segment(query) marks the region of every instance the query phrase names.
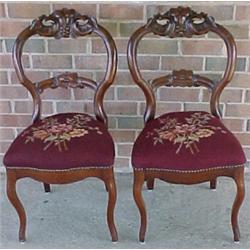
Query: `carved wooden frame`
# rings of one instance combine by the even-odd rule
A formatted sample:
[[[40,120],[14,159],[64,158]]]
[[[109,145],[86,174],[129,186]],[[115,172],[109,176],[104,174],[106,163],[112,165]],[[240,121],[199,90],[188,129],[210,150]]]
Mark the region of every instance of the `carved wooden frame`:
[[[14,45],[13,52],[13,59],[14,65],[18,78],[22,85],[28,89],[33,99],[34,106],[32,118],[33,123],[41,118],[41,99],[40,95],[46,88],[55,88],[59,87],[66,88],[80,88],[89,87],[95,91],[94,102],[94,110],[96,119],[107,125],[107,117],[103,107],[103,101],[105,93],[112,83],[113,83],[117,68],[117,50],[113,39],[107,30],[98,24],[95,18],[79,14],[73,9],[63,9],[54,11],[51,15],[47,16],[44,15],[33,21],[32,24],[22,31],[18,36]],[[33,35],[37,35],[59,39],[63,37],[70,37],[74,38],[87,35],[93,33],[97,35],[102,39],[107,51],[107,63],[105,76],[99,83],[87,78],[78,76],[77,73],[71,73],[67,72],[55,77],[34,83],[27,77],[24,71],[21,58],[24,44]],[[108,195],[107,220],[111,235],[112,241],[117,241],[118,237],[114,221],[114,211],[116,200],[116,188],[114,176],[113,166],[107,167],[85,167],[77,169],[59,170],[55,171],[47,170],[39,170],[31,166],[30,168],[15,167],[6,167],[7,171],[7,194],[10,201],[18,213],[20,223],[19,232],[19,241],[25,241],[26,217],[24,209],[16,193],[16,181],[22,178],[28,177],[44,183],[45,191],[50,192],[50,184],[60,184],[71,183],[82,180],[88,177],[95,177],[104,181]]]
[[[163,86],[197,87],[204,86],[211,90],[210,109],[212,114],[220,118],[221,114],[219,104],[220,95],[225,87],[231,80],[233,76],[236,64],[236,45],[233,37],[228,30],[215,22],[213,17],[208,16],[204,13],[197,13],[187,7],[178,7],[171,9],[163,14],[158,14],[148,20],[147,24],[139,28],[132,34],[128,43],[127,55],[130,72],[136,84],[141,88],[144,93],[146,101],[146,109],[144,115],[144,122],[146,123],[155,118],[156,102],[155,91],[158,87]],[[171,38],[182,37],[190,38],[194,35],[202,35],[209,32],[213,32],[220,36],[226,45],[227,51],[227,63],[225,71],[221,79],[216,83],[206,77],[195,74],[190,70],[175,70],[171,74],[147,81],[143,78],[137,63],[137,48],[140,41],[146,34],[153,33],[160,36],[167,36]],[[231,219],[234,237],[234,241],[239,241],[240,236],[238,224],[238,215],[239,209],[243,201],[245,192],[244,181],[244,165],[233,168],[228,167],[209,169],[202,171],[167,171],[156,169],[138,169],[134,168],[134,184],[133,188],[134,198],[139,210],[141,218],[141,223],[139,235],[139,239],[142,243],[145,239],[146,227],[147,222],[145,205],[142,196],[142,186],[146,180],[148,189],[154,189],[154,179],[157,178],[167,182],[179,184],[194,184],[209,181],[211,189],[216,189],[216,179],[220,176],[226,176],[234,179],[237,186],[237,194],[233,206]]]

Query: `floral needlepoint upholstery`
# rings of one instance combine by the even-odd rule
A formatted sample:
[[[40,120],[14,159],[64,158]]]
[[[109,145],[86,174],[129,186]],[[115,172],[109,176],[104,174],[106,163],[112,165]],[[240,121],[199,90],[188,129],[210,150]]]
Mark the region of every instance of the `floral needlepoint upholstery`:
[[[153,120],[148,122],[136,141],[132,153],[132,163],[135,168],[154,168],[184,171],[193,170],[200,170],[210,168],[234,166],[244,164],[246,161],[241,145],[235,137],[222,123],[219,119],[206,112],[199,112],[176,112],[165,114]]]
[[[23,131],[15,140],[10,147],[4,158],[4,164],[8,167],[25,167],[43,169],[65,169],[81,167],[90,167],[94,166],[107,167],[112,166],[114,162],[114,145],[112,139],[107,130],[104,124],[96,120],[87,114],[75,113],[68,113],[64,114],[58,114],[43,119],[36,122]]]

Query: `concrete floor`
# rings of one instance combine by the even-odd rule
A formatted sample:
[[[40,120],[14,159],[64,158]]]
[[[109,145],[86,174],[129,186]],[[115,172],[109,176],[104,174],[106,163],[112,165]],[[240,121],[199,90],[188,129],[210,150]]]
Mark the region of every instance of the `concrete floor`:
[[[230,221],[231,206],[235,195],[235,185],[229,178],[219,178],[217,192],[210,191],[207,183],[190,186],[175,185],[157,181],[155,190],[150,192],[145,189],[143,193],[148,212],[148,230],[146,236],[146,241],[144,245],[138,243],[139,215],[132,196],[132,184],[133,178],[131,174],[115,174],[118,188],[118,200],[116,210],[116,222],[119,235],[119,242],[115,244],[111,242],[106,220],[106,210],[107,196],[103,182],[90,179],[70,185],[53,185],[53,192],[49,194],[43,192],[42,185],[29,179],[24,179],[18,183],[19,194],[26,210],[27,217],[27,240],[25,244],[18,243],[18,217],[6,197],[5,186],[5,174],[0,174],[0,231],[0,248],[7,248],[250,248],[250,196],[248,191],[250,187],[250,176],[246,175],[246,198],[240,213],[241,242],[237,244],[233,242]]]

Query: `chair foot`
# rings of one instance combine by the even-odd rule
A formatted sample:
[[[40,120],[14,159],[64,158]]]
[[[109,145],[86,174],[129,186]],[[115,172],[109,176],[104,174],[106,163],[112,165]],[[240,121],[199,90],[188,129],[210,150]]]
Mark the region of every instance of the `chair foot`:
[[[19,231],[19,241],[21,242],[25,242],[26,238],[25,236],[26,226],[26,216],[24,208],[22,204],[17,195],[16,190],[16,182],[17,180],[16,175],[15,173],[11,173],[7,171],[7,195],[9,200],[16,210],[17,213],[19,217],[19,224],[20,222]]]
[[[155,179],[153,178],[149,179],[147,181],[147,186],[148,190],[153,190],[154,188],[154,183]]]
[[[145,241],[145,237],[147,221],[146,214],[146,210],[144,202],[142,195],[142,188],[144,181],[144,173],[141,171],[134,171],[134,180],[133,191],[134,199],[139,210],[141,218],[141,222],[139,234],[139,240],[140,242],[144,242]]]
[[[216,178],[210,181],[210,189],[215,190],[216,190],[217,184],[217,179]]]
[[[239,242],[240,236],[240,232],[238,222],[238,216],[239,210],[241,206],[244,199],[245,193],[244,174],[244,168],[240,168],[236,170],[235,173],[234,179],[237,187],[237,191],[235,199],[233,204],[231,216],[231,222],[234,236],[234,240],[235,242]]]
[[[52,192],[51,191],[50,184],[44,183],[43,182],[44,186],[44,189],[46,193]]]
[[[110,175],[105,180],[105,185],[108,192],[108,198],[107,217],[107,221],[111,236],[112,240],[112,242],[117,242],[118,240],[118,236],[116,228],[114,221],[114,210],[116,202],[117,195],[116,192],[116,186],[113,172],[113,168],[112,171]]]

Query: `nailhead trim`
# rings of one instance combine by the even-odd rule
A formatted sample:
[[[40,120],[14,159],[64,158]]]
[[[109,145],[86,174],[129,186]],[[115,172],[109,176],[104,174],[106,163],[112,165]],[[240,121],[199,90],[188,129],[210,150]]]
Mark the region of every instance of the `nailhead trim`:
[[[100,169],[108,169],[113,167],[113,165],[110,166],[96,166],[84,167],[72,168],[59,170],[55,169],[56,170],[44,169],[40,169],[29,167],[6,167],[6,168],[11,170],[12,169],[18,170],[16,169],[25,170],[31,170],[45,172],[66,172],[79,170],[83,170]]]
[[[137,171],[164,171],[168,172],[185,173],[191,173],[189,174],[193,173],[206,172],[219,169],[224,169],[231,168],[244,167],[244,164],[240,165],[228,166],[221,166],[204,169],[194,170],[178,170],[168,169],[152,168],[133,168]]]

